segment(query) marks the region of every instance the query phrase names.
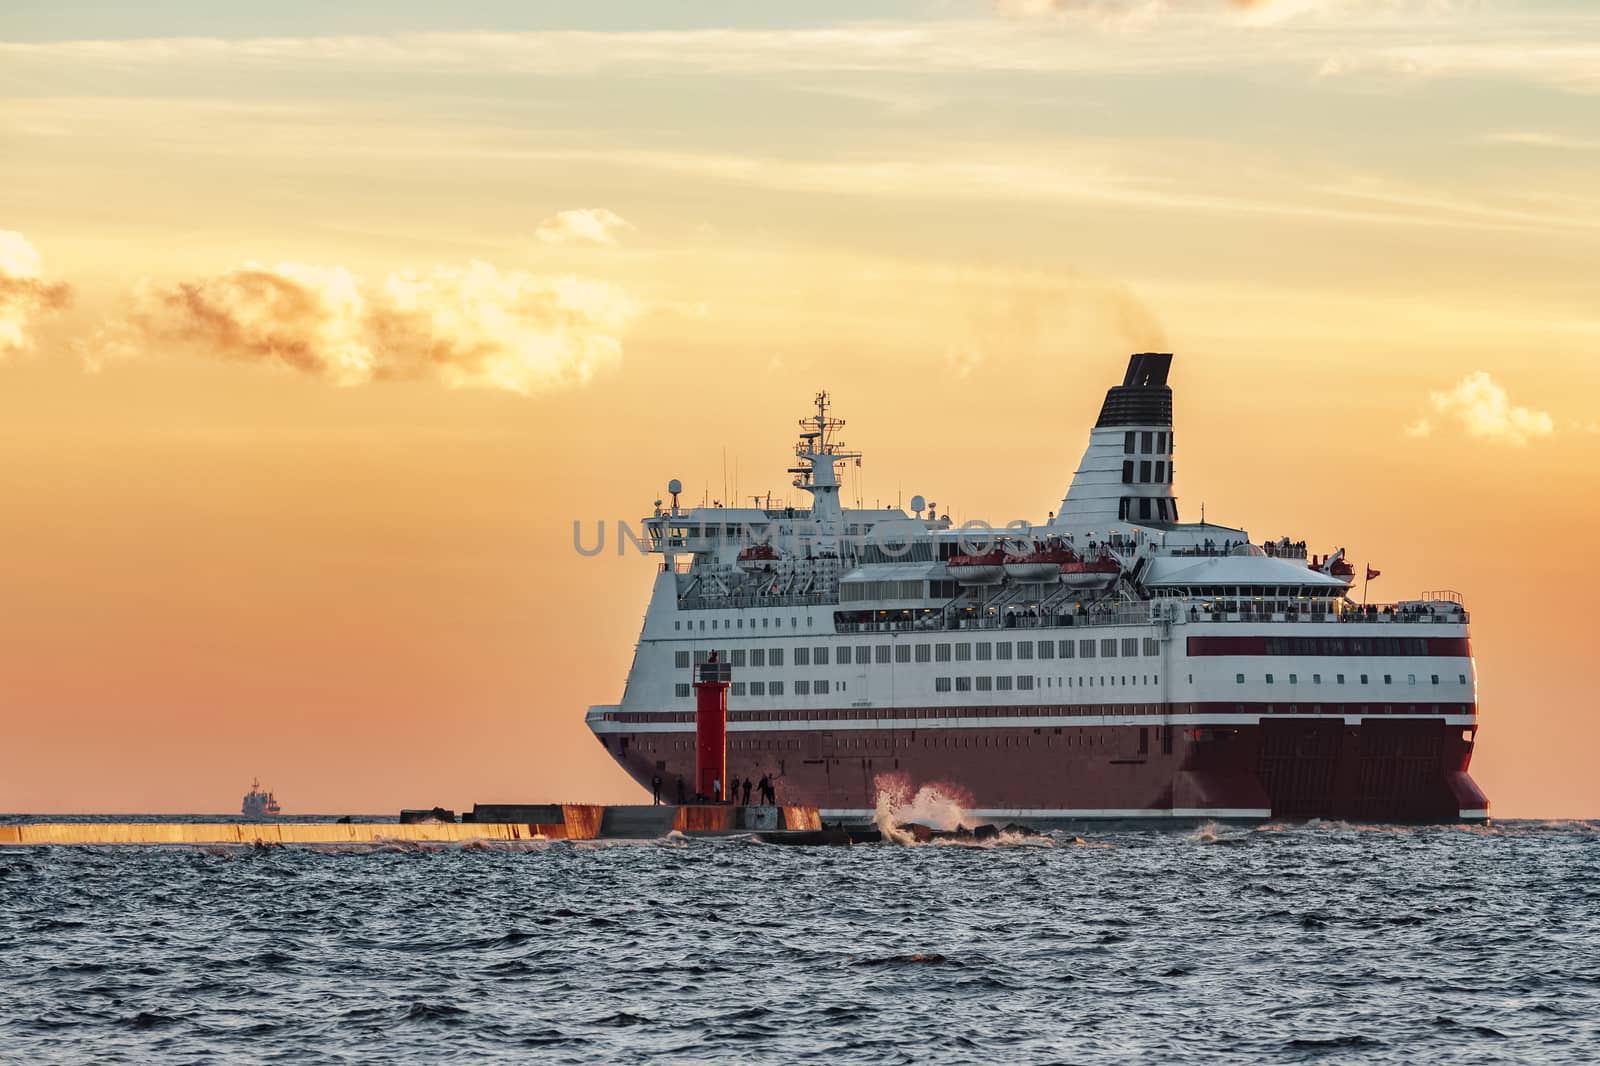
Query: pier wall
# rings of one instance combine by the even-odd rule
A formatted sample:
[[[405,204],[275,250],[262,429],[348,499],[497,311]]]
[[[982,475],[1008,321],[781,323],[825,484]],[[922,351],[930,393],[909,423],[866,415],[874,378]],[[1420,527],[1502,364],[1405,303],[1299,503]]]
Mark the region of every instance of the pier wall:
[[[47,845],[146,844],[339,844],[347,843],[505,841],[540,839],[539,826],[508,824],[463,824],[455,823],[403,825],[390,823],[41,823],[17,825],[0,825],[0,844]]]
[[[0,845],[189,845],[322,844],[502,842],[542,840],[657,839],[674,830],[690,835],[718,835],[755,830],[812,829],[821,827],[817,808],[708,806],[612,806],[589,804],[549,804],[523,809],[520,813],[537,816],[540,821],[400,823],[144,823],[99,823],[95,822],[0,824]]]

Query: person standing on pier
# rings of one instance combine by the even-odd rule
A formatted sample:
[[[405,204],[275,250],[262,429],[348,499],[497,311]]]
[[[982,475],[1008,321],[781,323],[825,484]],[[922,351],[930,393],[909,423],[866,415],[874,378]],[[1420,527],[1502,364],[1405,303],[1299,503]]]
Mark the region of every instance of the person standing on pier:
[[[747,776],[742,783],[742,804],[749,807],[751,797],[752,783]]]
[[[662,784],[661,775],[657,774],[652,778],[653,800],[653,805],[662,805],[662,800],[661,792]]]

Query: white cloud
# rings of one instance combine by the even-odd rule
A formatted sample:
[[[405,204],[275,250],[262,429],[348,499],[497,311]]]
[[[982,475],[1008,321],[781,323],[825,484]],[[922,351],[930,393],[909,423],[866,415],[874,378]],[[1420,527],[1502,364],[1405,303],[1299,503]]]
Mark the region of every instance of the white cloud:
[[[1002,15],[1015,18],[1070,17],[1088,17],[1105,25],[1120,27],[1136,27],[1168,14],[1172,6],[1167,0],[996,0],[995,9]],[[1224,7],[1224,0],[1210,0],[1210,6]]]
[[[1452,0],[996,0],[995,7],[1000,14],[1015,17],[1086,15],[1112,19],[1147,20],[1162,16],[1191,15],[1234,15],[1253,22],[1269,22],[1316,14],[1365,14],[1414,10],[1438,11],[1450,9]]]
[[[0,229],[0,356],[27,351],[34,347],[33,328],[40,315],[63,307],[71,296],[67,284],[44,280],[42,259],[32,244],[19,232]]]
[[[300,37],[181,37],[116,40],[0,41],[0,60],[19,77],[52,84],[75,73],[95,75],[109,66],[217,70],[308,68],[393,70],[420,77],[463,71],[569,76],[611,72],[769,77],[789,73],[950,73],[992,71],[1070,72],[1287,67],[1326,72],[1479,77],[1528,82],[1576,92],[1600,92],[1600,48],[1592,15],[1577,9],[1525,10],[1445,0],[994,0],[994,7],[1006,14],[1037,17],[947,19],[929,22],[864,21],[795,29],[725,28],[667,31],[442,32]]]
[[[1375,16],[1412,14],[1448,16],[1459,11],[1464,6],[1460,0],[1229,0],[1226,4],[1252,23],[1280,22],[1298,18],[1344,18],[1367,19]]]
[[[1534,147],[1577,151],[1600,150],[1600,139],[1581,138],[1560,134],[1536,131],[1505,131],[1485,135],[1482,140],[1489,143],[1511,144]]]
[[[605,208],[580,208],[561,211],[541,221],[534,234],[540,241],[550,244],[575,244],[586,243],[614,246],[622,232],[634,228],[624,218]]]
[[[583,383],[622,358],[620,332],[638,308],[628,296],[610,283],[565,276],[536,276],[474,260],[464,267],[443,266],[424,272],[398,272],[377,283],[366,283],[344,268],[288,263],[266,266],[254,264],[178,284],[142,284],[128,311],[79,348],[90,366],[178,346],[219,358],[286,367],[346,386],[389,380],[434,380],[448,387],[498,388],[526,395]]]
[[[1448,391],[1431,393],[1432,406],[1439,415],[1456,418],[1471,436],[1517,446],[1524,445],[1533,439],[1547,437],[1555,432],[1554,420],[1549,413],[1513,405],[1504,389],[1493,381],[1487,372],[1477,371],[1468,375]]]
[[[1521,206],[1510,206],[1366,176],[1350,176],[1322,186],[1319,191],[1339,199],[1369,203],[1400,210],[1415,220],[1435,219],[1452,224],[1495,226],[1513,229],[1545,227],[1569,232],[1575,229],[1600,229],[1600,219],[1583,205],[1573,205],[1578,209],[1569,211],[1531,210]]]

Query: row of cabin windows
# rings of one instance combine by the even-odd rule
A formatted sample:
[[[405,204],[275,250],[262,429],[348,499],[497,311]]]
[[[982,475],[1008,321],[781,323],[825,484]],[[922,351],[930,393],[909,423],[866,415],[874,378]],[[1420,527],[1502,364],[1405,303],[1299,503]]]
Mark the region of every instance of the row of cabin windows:
[[[732,682],[730,695],[734,697],[757,696],[785,696],[786,685],[784,681],[767,681]],[[802,678],[794,683],[795,693],[800,695],[819,694],[827,693],[829,683],[828,679],[819,679],[814,682]],[[691,695],[691,684],[678,682],[675,686],[675,697],[686,698]],[[847,683],[837,682],[838,689],[842,691]]]
[[[719,661],[729,663],[733,667],[782,667],[785,663],[785,649],[781,647],[770,648],[719,650],[718,655]],[[684,669],[708,662],[711,654],[711,650],[700,650],[692,653],[688,650],[677,650],[674,655],[675,668]],[[809,660],[796,655],[796,665],[810,665]],[[818,664],[826,664],[825,655]],[[802,648],[796,653],[808,651]]]
[[[1380,656],[1428,656],[1429,650],[1427,638],[1405,637],[1333,638],[1309,638],[1269,637],[1265,640],[1265,653],[1269,655]]]
[[[746,619],[742,617],[735,619],[710,619],[710,629],[714,631],[720,629],[729,630],[746,628]],[[784,618],[762,617],[760,621],[760,628],[783,628]],[[674,631],[682,631],[685,627],[692,631],[695,627],[695,620],[679,620],[674,621]],[[707,631],[707,619],[700,619],[698,623],[698,631]],[[799,628],[799,618],[795,616],[789,619],[790,628]],[[757,628],[757,620],[752,617],[749,621],[749,627],[752,631]],[[807,628],[813,626],[813,617],[806,617]]]
[[[826,695],[832,692],[844,692],[848,690],[848,681],[824,678],[798,679],[793,682],[793,693],[798,696],[817,695]],[[747,682],[732,682],[730,697],[760,696],[785,696],[785,681],[751,681]],[[675,687],[675,696],[685,698],[691,695],[691,685],[679,682]]]
[[[857,664],[921,663],[960,661],[1080,659],[1159,656],[1161,643],[1153,638],[1125,637],[1121,638],[1042,640],[968,641],[937,643],[908,643],[842,646],[835,649],[828,646],[801,646],[792,648],[794,666],[829,665],[831,656],[838,665]],[[733,667],[782,667],[785,663],[784,647],[727,650],[719,653],[719,661],[729,661]],[[677,650],[674,657],[675,668],[684,669],[709,660],[710,650]]]
[[[1154,461],[1146,460],[1136,463],[1131,460],[1123,462],[1121,481],[1125,484],[1171,484],[1174,479],[1174,464],[1166,461]]]
[[[1124,454],[1133,454],[1137,451],[1146,454],[1168,454],[1176,449],[1172,442],[1173,434],[1167,431],[1131,431],[1125,431],[1124,444]]]
[[[1040,687],[1066,687],[1071,688],[1128,686],[1140,684],[1160,684],[1158,675],[1109,675],[1082,677],[1036,677],[1032,675],[968,676],[941,676],[935,678],[935,692],[1033,691]],[[785,682],[780,681],[731,682],[730,697],[785,696]],[[848,691],[848,681],[818,678],[794,680],[793,687],[794,695],[823,695]],[[687,698],[693,693],[690,683],[678,683],[673,687],[676,698]]]
[[[969,733],[955,736],[945,735],[924,737],[924,748],[943,748],[966,749],[1031,747],[1031,735]],[[1047,747],[1072,747],[1106,746],[1107,740],[1105,736],[1082,729],[1063,735],[1059,728],[1045,738]],[[1163,749],[1166,754],[1171,754],[1170,738],[1171,728],[1166,726],[1167,738]],[[1148,739],[1141,734],[1141,754],[1145,751]]]
[[[1014,678],[1009,675],[992,676],[981,675],[976,677],[966,676],[947,677],[943,676],[935,678],[935,691],[940,692],[961,691],[992,691],[1033,690],[1035,686],[1035,678],[1030,675],[1019,675]]]
[[[1287,684],[1299,684],[1298,673],[1288,673]],[[1333,683],[1340,685],[1346,684],[1346,675],[1338,672]],[[1314,672],[1311,676],[1311,684],[1322,684],[1322,674]],[[1264,675],[1265,684],[1275,684],[1275,674],[1269,672]],[[1407,674],[1407,684],[1418,685],[1417,674]],[[1236,676],[1236,684],[1245,684],[1247,675],[1239,672]],[[1369,675],[1362,672],[1359,676],[1359,683],[1364,685],[1369,683]],[[1441,685],[1441,677],[1437,674],[1430,675],[1432,685]],[[1393,675],[1387,673],[1383,675],[1383,684],[1393,684]],[[1466,685],[1468,677],[1464,674],[1458,674],[1458,683]]]

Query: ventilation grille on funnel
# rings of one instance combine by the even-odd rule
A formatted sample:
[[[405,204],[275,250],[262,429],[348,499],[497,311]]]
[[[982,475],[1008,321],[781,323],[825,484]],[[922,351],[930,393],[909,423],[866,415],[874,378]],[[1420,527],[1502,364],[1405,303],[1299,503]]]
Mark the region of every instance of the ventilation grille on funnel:
[[[1166,382],[1172,357],[1171,353],[1141,353],[1132,355],[1123,385],[1109,389],[1097,422],[1096,427],[1124,425],[1168,426],[1172,424],[1172,393]]]

